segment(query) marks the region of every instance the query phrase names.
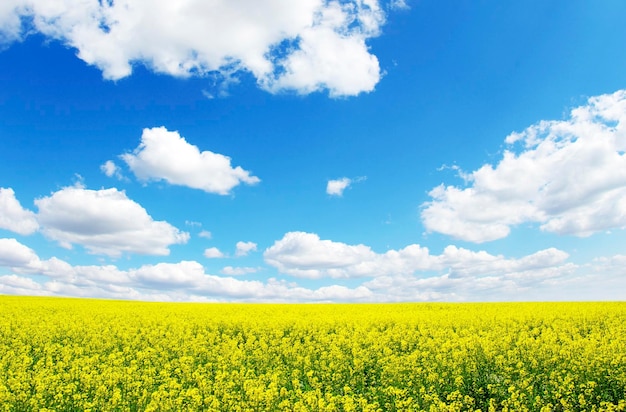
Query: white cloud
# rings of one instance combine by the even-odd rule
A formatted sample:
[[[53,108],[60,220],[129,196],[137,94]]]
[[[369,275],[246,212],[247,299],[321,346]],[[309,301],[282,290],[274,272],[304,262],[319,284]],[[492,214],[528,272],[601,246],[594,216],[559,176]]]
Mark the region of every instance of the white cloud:
[[[19,0],[5,0],[0,3],[0,51],[8,44],[21,38],[22,29],[22,25],[20,16],[24,13],[26,13],[24,1]]]
[[[257,244],[253,242],[245,242],[239,241],[236,245],[236,249],[235,256],[239,257],[248,255],[251,251],[256,251],[257,249]]]
[[[557,267],[563,264],[570,257],[566,252],[553,248],[545,249],[518,259],[505,259],[502,255],[495,256],[483,251],[476,252],[454,246],[449,246],[444,249],[443,254],[437,257],[438,265],[447,269],[448,273],[451,277],[464,277],[476,275],[484,275],[503,274],[510,275],[516,273],[538,271],[542,269]]]
[[[378,59],[370,53],[366,41],[379,35],[386,18],[378,2],[370,0],[333,1],[317,0],[283,0],[208,2],[201,0],[181,0],[174,2],[157,2],[146,0],[117,0],[113,2],[93,0],[6,0],[0,4],[0,39],[6,43],[20,39],[29,33],[36,31],[76,49],[78,58],[101,69],[106,79],[118,79],[131,75],[134,64],[141,63],[155,72],[178,76],[207,76],[217,71],[226,79],[241,71],[249,72],[256,78],[260,86],[272,92],[292,89],[304,94],[327,88],[332,96],[354,95],[372,90],[381,77]],[[22,28],[21,19],[32,22],[26,28]]]
[[[207,258],[222,258],[226,256],[216,247],[210,247],[212,248],[207,248],[204,252],[204,256]]]
[[[115,177],[119,180],[120,180],[124,179],[123,175],[122,175],[120,167],[116,165],[113,161],[109,160],[100,166],[100,170],[108,177]]]
[[[430,261],[430,267],[439,267],[443,273],[430,274],[402,272],[383,273],[354,288],[336,284],[325,285],[312,289],[302,287],[295,283],[271,278],[264,282],[238,279],[207,274],[201,264],[195,261],[149,264],[125,270],[112,265],[73,266],[55,257],[43,261],[28,247],[13,239],[0,239],[0,267],[7,267],[15,273],[0,276],[0,293],[23,295],[46,295],[168,301],[251,301],[264,302],[351,301],[490,300],[502,301],[521,300],[600,300],[605,299],[622,300],[626,297],[625,256],[621,255],[598,259],[581,266],[565,263],[566,254],[551,248],[519,259],[507,259],[482,252],[473,252],[451,246]],[[226,266],[222,273],[232,276],[245,271],[251,273],[253,268],[234,268]]]
[[[475,171],[464,175],[470,184],[467,188],[440,185],[429,192],[433,200],[424,204],[421,216],[427,231],[439,232],[472,242],[484,242],[506,237],[512,227],[526,222],[539,223],[542,230],[564,235],[587,236],[600,231],[626,227],[626,91],[622,90],[612,94],[590,98],[586,105],[571,110],[569,119],[560,121],[542,121],[519,133],[513,133],[505,139],[508,147],[498,165],[487,164]],[[514,151],[514,145],[520,145],[519,154]]]
[[[186,243],[190,234],[181,231],[164,221],[155,221],[142,206],[127,197],[125,192],[114,189],[88,190],[81,187],[66,187],[49,196],[34,200],[39,210],[37,217],[42,227],[42,232],[45,236],[58,242],[61,246],[69,248],[74,244],[82,245],[91,253],[118,256],[125,252],[152,255],[169,255],[169,245]]]
[[[258,268],[250,267],[239,267],[225,266],[221,271],[222,274],[230,276],[238,276],[255,273],[258,272]]]
[[[626,276],[626,255],[615,255],[609,258],[605,257],[600,257],[595,259],[592,266],[598,268],[603,268],[598,272],[603,273],[617,273],[622,276]]]
[[[38,262],[39,259],[34,251],[16,240],[11,238],[0,238],[0,266],[11,267],[23,267],[32,265],[34,262]]]
[[[363,182],[368,178],[365,176],[361,176],[353,179],[345,177],[328,181],[327,183],[326,192],[328,195],[341,197],[343,194],[343,192],[353,184]]]
[[[201,230],[203,231],[199,232],[198,236],[203,238],[210,239],[212,238],[212,234],[211,232],[206,230]]]
[[[312,293],[316,300],[329,302],[336,301],[352,301],[356,300],[361,301],[365,301],[373,298],[374,296],[371,290],[364,286],[359,286],[353,289],[339,285],[332,285],[319,288]]]
[[[17,273],[0,276],[0,293],[28,295],[45,295],[112,298],[169,301],[230,301],[234,300],[249,301],[299,301],[364,300],[372,294],[363,286],[353,289],[342,286],[328,286],[315,289],[302,288],[295,284],[271,279],[266,282],[241,280],[207,274],[200,263],[193,261],[183,261],[176,263],[159,263],[152,265],[144,265],[136,269],[122,270],[113,265],[97,266],[72,266],[65,262],[54,257],[43,262],[31,249],[12,239],[0,239],[0,267],[7,266]],[[231,268],[232,275],[241,272],[252,273],[253,268]],[[34,281],[31,277],[36,277],[41,281]]]
[[[390,3],[390,8],[395,9],[405,10],[410,8],[406,0],[392,0]]]
[[[155,265],[145,265],[136,270],[129,271],[129,277],[135,281],[143,285],[148,285],[155,284],[163,287],[186,286],[200,284],[204,279],[205,275],[203,266],[199,263],[194,261],[182,261],[178,263],[159,263]]]
[[[2,294],[36,296],[41,296],[52,295],[51,292],[44,290],[41,284],[38,283],[31,279],[16,275],[4,275],[0,277],[0,294]]]
[[[339,179],[333,180],[329,180],[327,183],[326,194],[333,196],[342,196],[345,189],[351,185],[352,180],[348,178],[344,177]]]
[[[492,276],[525,272],[560,266],[569,257],[567,253],[554,248],[546,249],[520,259],[508,259],[500,255],[492,255],[484,251],[476,252],[454,246],[448,246],[441,255],[432,255],[427,248],[414,244],[399,250],[390,250],[384,253],[375,253],[370,247],[363,245],[350,245],[329,240],[321,240],[317,234],[301,232],[289,232],[264,252],[265,261],[270,265],[275,267],[281,272],[295,277],[316,279],[325,278],[344,278],[398,276],[411,275],[417,273],[445,273],[452,278],[475,276]]]
[[[16,198],[13,189],[9,188],[0,188],[0,229],[6,229],[22,235],[26,235],[34,233],[39,227],[33,212],[22,208],[22,206]]]
[[[375,254],[369,247],[362,245],[354,246],[328,240],[321,240],[316,234],[301,232],[288,232],[282,239],[277,241],[264,252],[265,262],[277,268],[282,272],[298,277],[314,278],[331,277],[346,277],[355,276],[359,268],[363,268],[362,272],[370,274],[371,270],[366,266],[375,259]]]
[[[302,93],[310,93],[317,90],[328,89],[331,97],[346,95],[356,95],[362,92],[372,91],[380,79],[380,69],[378,59],[368,51],[366,39],[378,35],[379,29],[384,21],[384,16],[377,2],[349,2],[341,4],[337,2],[328,2],[318,15],[312,25],[303,29],[299,34],[297,49],[290,53],[280,64],[283,72],[276,77],[267,76],[261,81],[270,91],[278,91],[284,89],[292,89]],[[359,29],[349,29],[351,24],[357,24]]]
[[[229,157],[208,151],[200,151],[197,146],[189,144],[178,132],[172,132],[163,127],[144,129],[140,145],[131,153],[122,154],[121,158],[126,162],[137,178],[143,181],[164,180],[171,184],[180,185],[202,190],[209,193],[215,193],[223,195],[229,194],[232,189],[241,183],[252,184],[257,184],[260,180],[238,166],[233,168]]]

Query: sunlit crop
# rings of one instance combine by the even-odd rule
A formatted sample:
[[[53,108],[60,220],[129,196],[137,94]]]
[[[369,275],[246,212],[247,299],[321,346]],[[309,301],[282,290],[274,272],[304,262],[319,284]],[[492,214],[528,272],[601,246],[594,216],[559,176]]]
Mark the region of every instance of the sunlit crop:
[[[14,297],[0,296],[0,411],[320,411],[626,411],[626,303],[431,304],[331,305],[178,304]]]

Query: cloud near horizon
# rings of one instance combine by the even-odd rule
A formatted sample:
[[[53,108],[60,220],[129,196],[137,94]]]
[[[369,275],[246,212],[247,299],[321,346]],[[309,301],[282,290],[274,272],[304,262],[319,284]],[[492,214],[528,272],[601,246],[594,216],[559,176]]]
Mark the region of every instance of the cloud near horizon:
[[[301,94],[325,90],[333,97],[350,96],[372,91],[382,76],[378,60],[370,51],[366,41],[379,35],[386,18],[382,4],[375,0],[356,0],[342,1],[308,0],[296,1],[282,0],[211,2],[199,0],[181,0],[174,2],[155,2],[147,0],[84,1],[70,0],[9,0],[0,4],[0,47],[22,40],[31,33],[37,32],[77,50],[77,57],[101,70],[105,79],[117,80],[132,75],[134,65],[140,63],[155,72],[179,77],[206,76],[217,73],[226,81],[241,72],[252,73],[261,88],[273,93],[291,90]],[[392,1],[388,5],[391,10],[402,2]]]
[[[55,257],[43,261],[31,248],[14,239],[0,239],[0,268],[9,268],[9,274],[0,274],[0,293],[27,295],[66,296],[169,301],[252,301],[256,302],[353,301],[387,302],[396,301],[439,301],[547,299],[553,291],[573,291],[579,295],[558,295],[578,299],[598,299],[597,291],[609,286],[617,295],[625,286],[623,264],[626,258],[622,255],[596,259],[588,264],[579,266],[566,262],[567,253],[551,248],[517,259],[511,259],[449,245],[441,255],[431,255],[427,249],[414,245],[380,254],[363,245],[353,246],[331,241],[322,241],[314,234],[304,234],[305,242],[278,251],[266,251],[285,265],[284,271],[293,276],[302,276],[296,269],[317,270],[324,276],[331,277],[339,275],[331,269],[343,269],[343,275],[368,277],[365,282],[353,287],[337,284],[320,285],[317,289],[306,288],[292,282],[270,278],[265,281],[241,280],[232,277],[253,273],[260,268],[226,266],[221,271],[227,277],[208,274],[200,263],[192,260],[185,260],[174,263],[161,262],[123,270],[112,264],[75,266]],[[369,269],[364,273],[353,260],[355,254],[365,256]],[[277,244],[294,237],[288,233]],[[332,255],[319,255],[321,249]]]
[[[500,239],[508,236],[512,227],[525,223],[539,224],[541,230],[558,234],[585,237],[597,232],[626,228],[626,89],[613,93],[590,98],[585,105],[572,109],[567,120],[542,121],[518,133],[512,133],[505,140],[507,147],[497,165],[486,164],[477,170],[462,175],[469,185],[462,187],[440,185],[428,192],[432,199],[422,205],[421,217],[427,231],[445,234],[458,239],[479,243]]]
[[[0,239],[0,267],[9,267],[14,273],[7,275],[0,275],[0,293],[31,295],[66,296],[133,299],[167,301],[222,301],[226,300],[261,301],[330,301],[334,299],[347,300],[362,300],[371,296],[371,292],[364,287],[350,288],[336,285],[310,289],[271,278],[265,282],[239,279],[208,274],[200,263],[193,261],[182,261],[175,263],[148,264],[126,270],[120,270],[114,265],[73,266],[55,257],[42,261],[33,250],[14,239]],[[253,272],[252,268],[225,268],[225,272],[230,272],[235,276]],[[41,281],[32,280],[33,276],[38,277]]]
[[[553,248],[545,249],[519,259],[507,259],[500,255],[492,255],[484,251],[477,252],[451,245],[447,246],[441,255],[432,255],[428,248],[415,244],[409,245],[399,250],[389,250],[384,253],[376,253],[368,245],[350,245],[340,242],[320,239],[317,234],[302,232],[288,232],[264,252],[265,262],[276,268],[281,272],[295,277],[312,279],[331,278],[352,278],[412,275],[416,273],[426,273],[431,274],[444,273],[453,278],[476,276],[498,276],[506,274],[526,272],[564,265],[569,256],[566,252]]]

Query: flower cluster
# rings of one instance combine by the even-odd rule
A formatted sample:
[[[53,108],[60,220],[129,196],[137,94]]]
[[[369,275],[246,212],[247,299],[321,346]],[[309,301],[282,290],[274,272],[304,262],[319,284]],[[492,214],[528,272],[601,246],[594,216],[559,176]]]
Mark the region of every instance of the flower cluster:
[[[1,296],[0,309],[0,411],[258,411],[625,411],[626,403],[626,303],[579,303],[287,305],[241,304],[175,304]]]

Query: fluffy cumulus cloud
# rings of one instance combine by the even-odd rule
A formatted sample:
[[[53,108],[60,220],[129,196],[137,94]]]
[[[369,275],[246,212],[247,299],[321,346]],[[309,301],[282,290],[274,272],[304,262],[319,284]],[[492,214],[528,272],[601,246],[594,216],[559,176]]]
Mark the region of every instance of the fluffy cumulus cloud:
[[[207,258],[221,258],[225,257],[224,253],[219,250],[219,249],[215,247],[211,247],[204,250],[204,256]]]
[[[77,50],[77,57],[101,70],[105,78],[115,80],[131,75],[134,64],[140,63],[156,72],[176,76],[200,76],[217,73],[227,79],[242,71],[251,73],[262,87],[272,92],[294,90],[300,94],[327,89],[332,96],[354,95],[373,90],[381,76],[378,59],[368,49],[367,40],[380,34],[386,16],[377,0],[351,0],[347,1],[305,0],[299,1],[281,0],[209,2],[201,0],[182,0],[174,2],[157,2],[146,0],[62,0],[51,2],[47,0],[6,0],[0,3],[0,42],[5,45],[23,38],[29,33],[38,32]],[[391,6],[402,2],[392,1]]]
[[[352,181],[351,179],[345,177],[340,179],[330,180],[327,182],[326,193],[332,196],[342,196],[345,189],[349,187]]]
[[[15,239],[9,238],[2,238],[0,241],[0,266],[9,267],[24,267],[28,266],[33,262],[38,261],[38,257],[34,251],[28,247],[22,244]]]
[[[136,270],[129,271],[128,276],[141,284],[146,285],[156,284],[165,287],[173,287],[183,285],[193,285],[201,283],[205,277],[204,268],[200,263],[193,261],[183,261],[178,263],[159,263],[155,265],[145,265]]]
[[[24,209],[16,198],[13,189],[9,188],[0,188],[0,229],[6,229],[19,234],[24,235],[32,234],[37,230],[39,226],[36,220],[35,214],[31,211]]]
[[[25,2],[18,0],[7,0],[0,3],[0,50],[8,44],[14,41],[19,40],[22,34],[22,27],[21,16],[27,12]]]
[[[376,1],[358,1],[354,2],[327,2],[318,11],[311,25],[302,29],[297,38],[296,48],[285,57],[281,64],[282,73],[277,76],[266,76],[261,82],[270,90],[294,89],[301,93],[308,93],[321,89],[328,89],[331,96],[356,95],[363,91],[371,91],[380,78],[380,70],[377,58],[369,52],[366,43],[367,38],[378,35],[380,27],[384,21],[384,15]]]
[[[234,187],[242,183],[255,184],[259,182],[258,178],[238,166],[233,168],[229,157],[208,151],[200,151],[198,147],[188,143],[178,132],[166,130],[165,126],[143,130],[141,141],[140,145],[131,153],[124,153],[121,157],[137,177],[143,181],[155,181],[164,180],[171,184],[180,185],[202,190],[206,192],[224,195],[229,194]]]
[[[239,241],[238,243],[237,241],[235,255],[239,257],[248,255],[250,252],[258,250],[257,249],[257,244],[253,242],[247,242]]]
[[[430,276],[443,273],[450,278],[469,278],[473,277],[513,275],[523,273],[530,276],[531,272],[564,266],[569,254],[554,248],[547,249],[518,259],[508,259],[500,255],[492,255],[484,251],[477,252],[454,246],[447,246],[441,255],[433,255],[427,248],[414,244],[399,250],[390,250],[384,253],[376,253],[370,247],[363,245],[349,245],[344,243],[320,239],[317,234],[301,232],[289,232],[264,252],[265,261],[270,265],[276,267],[280,272],[296,277],[316,279],[325,278],[350,278],[367,277],[374,278],[411,276],[417,273],[422,273]]]
[[[431,254],[428,249],[417,245],[411,245],[399,250],[390,250],[384,253],[376,253],[366,245],[350,245],[329,240],[322,240],[314,233],[290,232],[265,251],[265,261],[283,273],[300,278],[320,279],[325,278],[365,278],[361,286],[369,292],[369,301],[431,301],[567,299],[575,295],[579,299],[588,299],[581,291],[590,291],[589,296],[601,297],[610,287],[605,285],[626,285],[620,270],[615,269],[608,271],[600,268],[602,262],[596,262],[588,268],[567,262],[569,257],[567,253],[552,247],[520,258],[508,258],[483,251],[474,251],[452,245],[445,248],[441,254]],[[625,294],[618,292],[611,295],[623,298]],[[618,256],[611,261],[620,261]]]
[[[43,234],[47,237],[58,242],[61,246],[69,248],[74,244],[82,245],[91,253],[118,256],[125,252],[152,255],[168,255],[170,245],[186,243],[190,234],[181,231],[164,221],[155,221],[142,206],[127,197],[125,192],[114,189],[89,190],[78,186],[64,188],[46,197],[36,199],[35,203],[39,210],[37,217]]]
[[[352,178],[343,177],[338,179],[334,179],[328,180],[326,189],[326,193],[331,196],[336,196],[341,197],[346,189],[356,183],[360,183],[366,180],[368,178],[365,176],[361,176],[356,178],[350,179]]]
[[[370,291],[364,287],[350,288],[342,286],[326,286],[315,289],[304,288],[295,284],[270,278],[265,282],[244,280],[208,274],[200,263],[193,261],[182,261],[174,263],[160,263],[122,270],[113,265],[74,266],[54,257],[48,260],[42,260],[29,248],[13,239],[0,239],[0,268],[7,267],[15,273],[0,276],[0,293],[35,295],[78,296],[168,301],[229,301],[233,300],[250,301],[324,301],[341,300],[345,301],[364,300],[372,296]],[[230,268],[234,276],[241,272],[252,273],[251,268]]]
[[[469,186],[461,187],[440,185],[430,192],[431,200],[423,205],[421,217],[428,231],[437,232],[472,242],[484,242],[506,237],[513,226],[528,222],[539,224],[542,230],[564,235],[588,236],[596,232],[626,227],[626,91],[622,90],[615,93],[590,98],[586,104],[572,110],[568,119],[555,121],[542,121],[519,133],[513,133],[505,139],[508,148],[497,165],[486,164],[476,171],[462,174]]]
[[[146,264],[136,268],[121,269],[114,265],[72,265],[58,258],[42,259],[30,248],[14,239],[0,238],[0,293],[26,295],[74,296],[167,301],[255,301],[259,302],[392,301],[455,300],[606,299],[623,300],[626,283],[624,267],[626,257],[622,255],[597,259],[581,267],[563,262],[568,255],[554,249],[549,249],[518,259],[508,259],[483,252],[474,252],[450,246],[440,255],[428,257],[428,253],[424,254],[422,268],[416,272],[427,272],[439,267],[440,273],[412,273],[410,269],[373,273],[360,285],[353,287],[337,284],[326,284],[313,289],[300,286],[296,283],[272,278],[265,281],[236,279],[232,277],[254,272],[257,268],[227,266],[222,271],[223,276],[209,274],[199,262],[191,261]],[[350,259],[342,258],[341,253],[356,253],[347,245],[337,243],[335,249],[335,267],[341,262],[345,271],[351,272]],[[403,254],[392,253],[390,260],[404,260]],[[319,262],[320,270],[324,270],[323,265],[329,266],[330,258]],[[371,252],[370,259],[385,256]],[[309,256],[307,263],[311,267],[315,264]],[[1,274],[8,268],[9,274]],[[291,264],[298,261],[294,256]]]

